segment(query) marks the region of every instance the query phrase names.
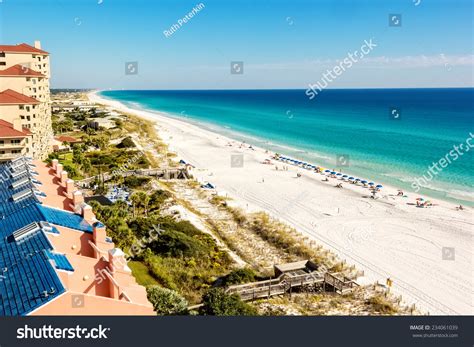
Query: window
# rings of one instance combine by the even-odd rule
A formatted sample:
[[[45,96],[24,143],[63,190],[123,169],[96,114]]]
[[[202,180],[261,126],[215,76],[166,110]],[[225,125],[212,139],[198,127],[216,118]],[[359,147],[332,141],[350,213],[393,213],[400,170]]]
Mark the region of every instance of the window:
[[[26,81],[30,81],[32,79],[28,77],[27,76]]]
[[[6,62],[0,62],[0,66],[5,66],[6,64]]]
[[[24,110],[24,105],[19,105],[19,109],[22,110]]]
[[[12,150],[11,153],[13,154],[17,154],[21,153],[21,150]]]
[[[4,141],[2,139],[0,142],[0,146],[3,146],[4,145]]]
[[[0,57],[5,57],[5,52],[0,52]]]
[[[21,143],[21,140],[15,139],[16,140],[11,140],[11,143],[15,145],[17,145]]]

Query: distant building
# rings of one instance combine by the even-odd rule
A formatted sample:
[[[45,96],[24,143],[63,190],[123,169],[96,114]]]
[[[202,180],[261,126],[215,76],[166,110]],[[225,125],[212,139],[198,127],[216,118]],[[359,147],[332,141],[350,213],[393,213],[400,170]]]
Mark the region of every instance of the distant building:
[[[0,163],[2,162],[11,160],[20,155],[31,155],[32,133],[26,128],[22,127],[20,120],[17,119],[13,124],[1,119],[0,120]]]
[[[53,135],[51,122],[50,89],[49,81],[50,75],[49,53],[41,49],[40,41],[36,41],[33,47],[24,43],[16,45],[0,45],[0,119],[15,124],[19,119],[22,126],[30,130],[32,134],[31,150],[29,155],[37,159],[45,159],[51,149],[51,140]]]
[[[82,139],[77,139],[73,137],[69,136],[62,135],[60,136],[54,137],[53,142],[53,149],[55,152],[59,151],[70,150],[70,149],[73,144],[77,144],[82,143]]]
[[[40,161],[33,161],[25,157],[19,157],[0,166],[0,316],[53,315],[154,315],[153,307],[148,301],[145,288],[137,284],[127,263],[125,255],[106,234],[106,228],[95,216],[90,205],[85,202],[82,192],[75,187],[74,181],[68,178],[68,174],[55,159],[50,167]]]
[[[116,127],[116,121],[110,118],[91,118],[89,121],[88,126],[97,130],[102,127],[102,128],[109,129]]]

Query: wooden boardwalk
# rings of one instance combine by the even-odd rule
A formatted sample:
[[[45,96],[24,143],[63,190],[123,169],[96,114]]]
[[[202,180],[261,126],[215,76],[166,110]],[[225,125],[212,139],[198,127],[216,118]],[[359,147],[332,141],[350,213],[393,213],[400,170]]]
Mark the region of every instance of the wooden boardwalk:
[[[142,169],[134,170],[120,171],[113,173],[103,173],[103,174],[87,178],[82,180],[76,181],[76,185],[80,187],[87,187],[90,183],[94,182],[98,178],[105,182],[111,180],[115,176],[127,177],[134,176],[143,176],[141,177],[150,176],[155,177],[167,180],[172,179],[190,179],[189,175],[186,169],[182,168],[175,168],[161,169],[157,168],[155,169]]]
[[[305,273],[293,276],[288,276],[288,274],[281,274],[278,278],[239,285],[231,286],[225,291],[230,294],[238,294],[242,300],[247,301],[262,298],[267,298],[278,295],[289,293],[294,289],[317,284],[322,285],[325,291],[333,291],[341,295],[352,291],[354,287],[358,286],[355,282],[345,277],[339,273],[323,273],[316,271],[308,273]]]

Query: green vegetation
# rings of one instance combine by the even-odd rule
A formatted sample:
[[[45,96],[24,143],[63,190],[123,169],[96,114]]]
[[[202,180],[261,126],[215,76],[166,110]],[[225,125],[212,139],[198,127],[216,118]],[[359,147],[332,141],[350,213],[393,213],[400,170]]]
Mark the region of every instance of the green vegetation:
[[[131,138],[132,137],[125,137],[117,146],[117,148],[129,148],[136,147],[135,144]]]
[[[253,270],[249,268],[244,268],[240,269],[234,270],[232,272],[225,276],[222,280],[222,284],[225,286],[247,283],[255,281],[257,277],[257,275],[254,270]]]
[[[149,300],[152,304],[156,313],[159,315],[180,315],[185,314],[188,312],[187,308],[188,304],[186,300],[175,291],[165,288],[158,286],[155,285],[147,287],[147,295]]]
[[[81,143],[72,144],[72,156],[70,151],[51,154],[47,160],[57,159],[66,167],[70,177],[77,180],[116,170],[132,170],[142,168],[148,168],[156,164],[149,159],[146,154],[137,150],[133,140],[129,135],[128,128],[133,128],[135,132],[142,133],[144,128],[148,131],[153,129],[149,122],[133,117],[128,117],[126,122],[116,121],[116,127],[112,129],[95,129],[89,126],[90,118],[104,117],[108,114],[93,108],[87,111],[77,108],[72,111],[53,114],[53,129],[56,136],[62,134],[79,139]],[[118,141],[116,145],[112,144],[111,140]],[[157,141],[156,135],[152,139]],[[148,136],[145,132],[143,136]]]
[[[389,302],[386,298],[381,295],[376,295],[372,297],[371,297],[367,300],[366,301],[367,306],[368,304],[370,310],[375,313],[387,315],[391,315],[395,314],[398,311],[392,302]]]
[[[131,195],[140,197],[130,206],[123,202],[117,202],[109,206],[104,206],[92,200],[91,204],[99,220],[106,224],[109,233],[116,245],[133,257],[135,269],[145,280],[143,265],[147,268],[146,274],[161,286],[178,291],[189,301],[193,303],[200,303],[202,294],[219,278],[230,271],[231,260],[227,253],[221,250],[210,236],[202,232],[187,221],[178,221],[168,216],[161,216],[160,212],[170,193],[166,191],[158,190],[149,195],[144,193],[145,199],[139,196],[145,192],[137,191]]]
[[[149,270],[147,266],[141,262],[137,261],[129,261],[128,264],[127,264],[132,271],[132,273],[136,280],[138,284],[139,284],[146,287],[152,285],[158,285],[158,283],[155,278],[150,275]]]
[[[221,288],[212,288],[207,291],[203,298],[203,305],[200,310],[200,313],[204,315],[229,316],[253,315],[257,315],[256,309],[241,300],[239,296],[235,294],[228,294]]]

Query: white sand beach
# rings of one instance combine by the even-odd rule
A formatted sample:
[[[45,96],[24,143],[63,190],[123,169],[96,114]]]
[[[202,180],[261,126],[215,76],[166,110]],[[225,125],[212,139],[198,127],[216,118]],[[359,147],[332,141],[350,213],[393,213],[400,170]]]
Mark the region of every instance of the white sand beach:
[[[422,313],[446,315],[474,315],[473,276],[474,229],[473,208],[466,207],[463,211],[457,211],[454,204],[430,199],[436,206],[418,209],[415,204],[419,194],[407,193],[408,197],[398,197],[396,188],[384,186],[377,199],[371,199],[367,188],[343,182],[343,189],[334,186],[341,181],[331,178],[325,183],[322,175],[289,165],[288,171],[282,169],[283,163],[273,160],[271,165],[261,163],[271,155],[262,148],[241,146],[239,142],[182,121],[153,113],[131,109],[117,102],[104,99],[92,92],[89,96],[91,101],[108,105],[122,111],[155,120],[159,135],[179,157],[196,167],[194,176],[203,181],[212,183],[220,194],[228,194],[239,206],[248,211],[263,210],[295,227],[298,231],[308,236],[365,272],[366,280],[384,283],[388,277],[393,280],[392,292],[402,295],[404,303],[415,304]],[[243,167],[231,167],[231,154],[243,154]],[[452,260],[443,260],[443,247],[451,247],[444,256]]]

